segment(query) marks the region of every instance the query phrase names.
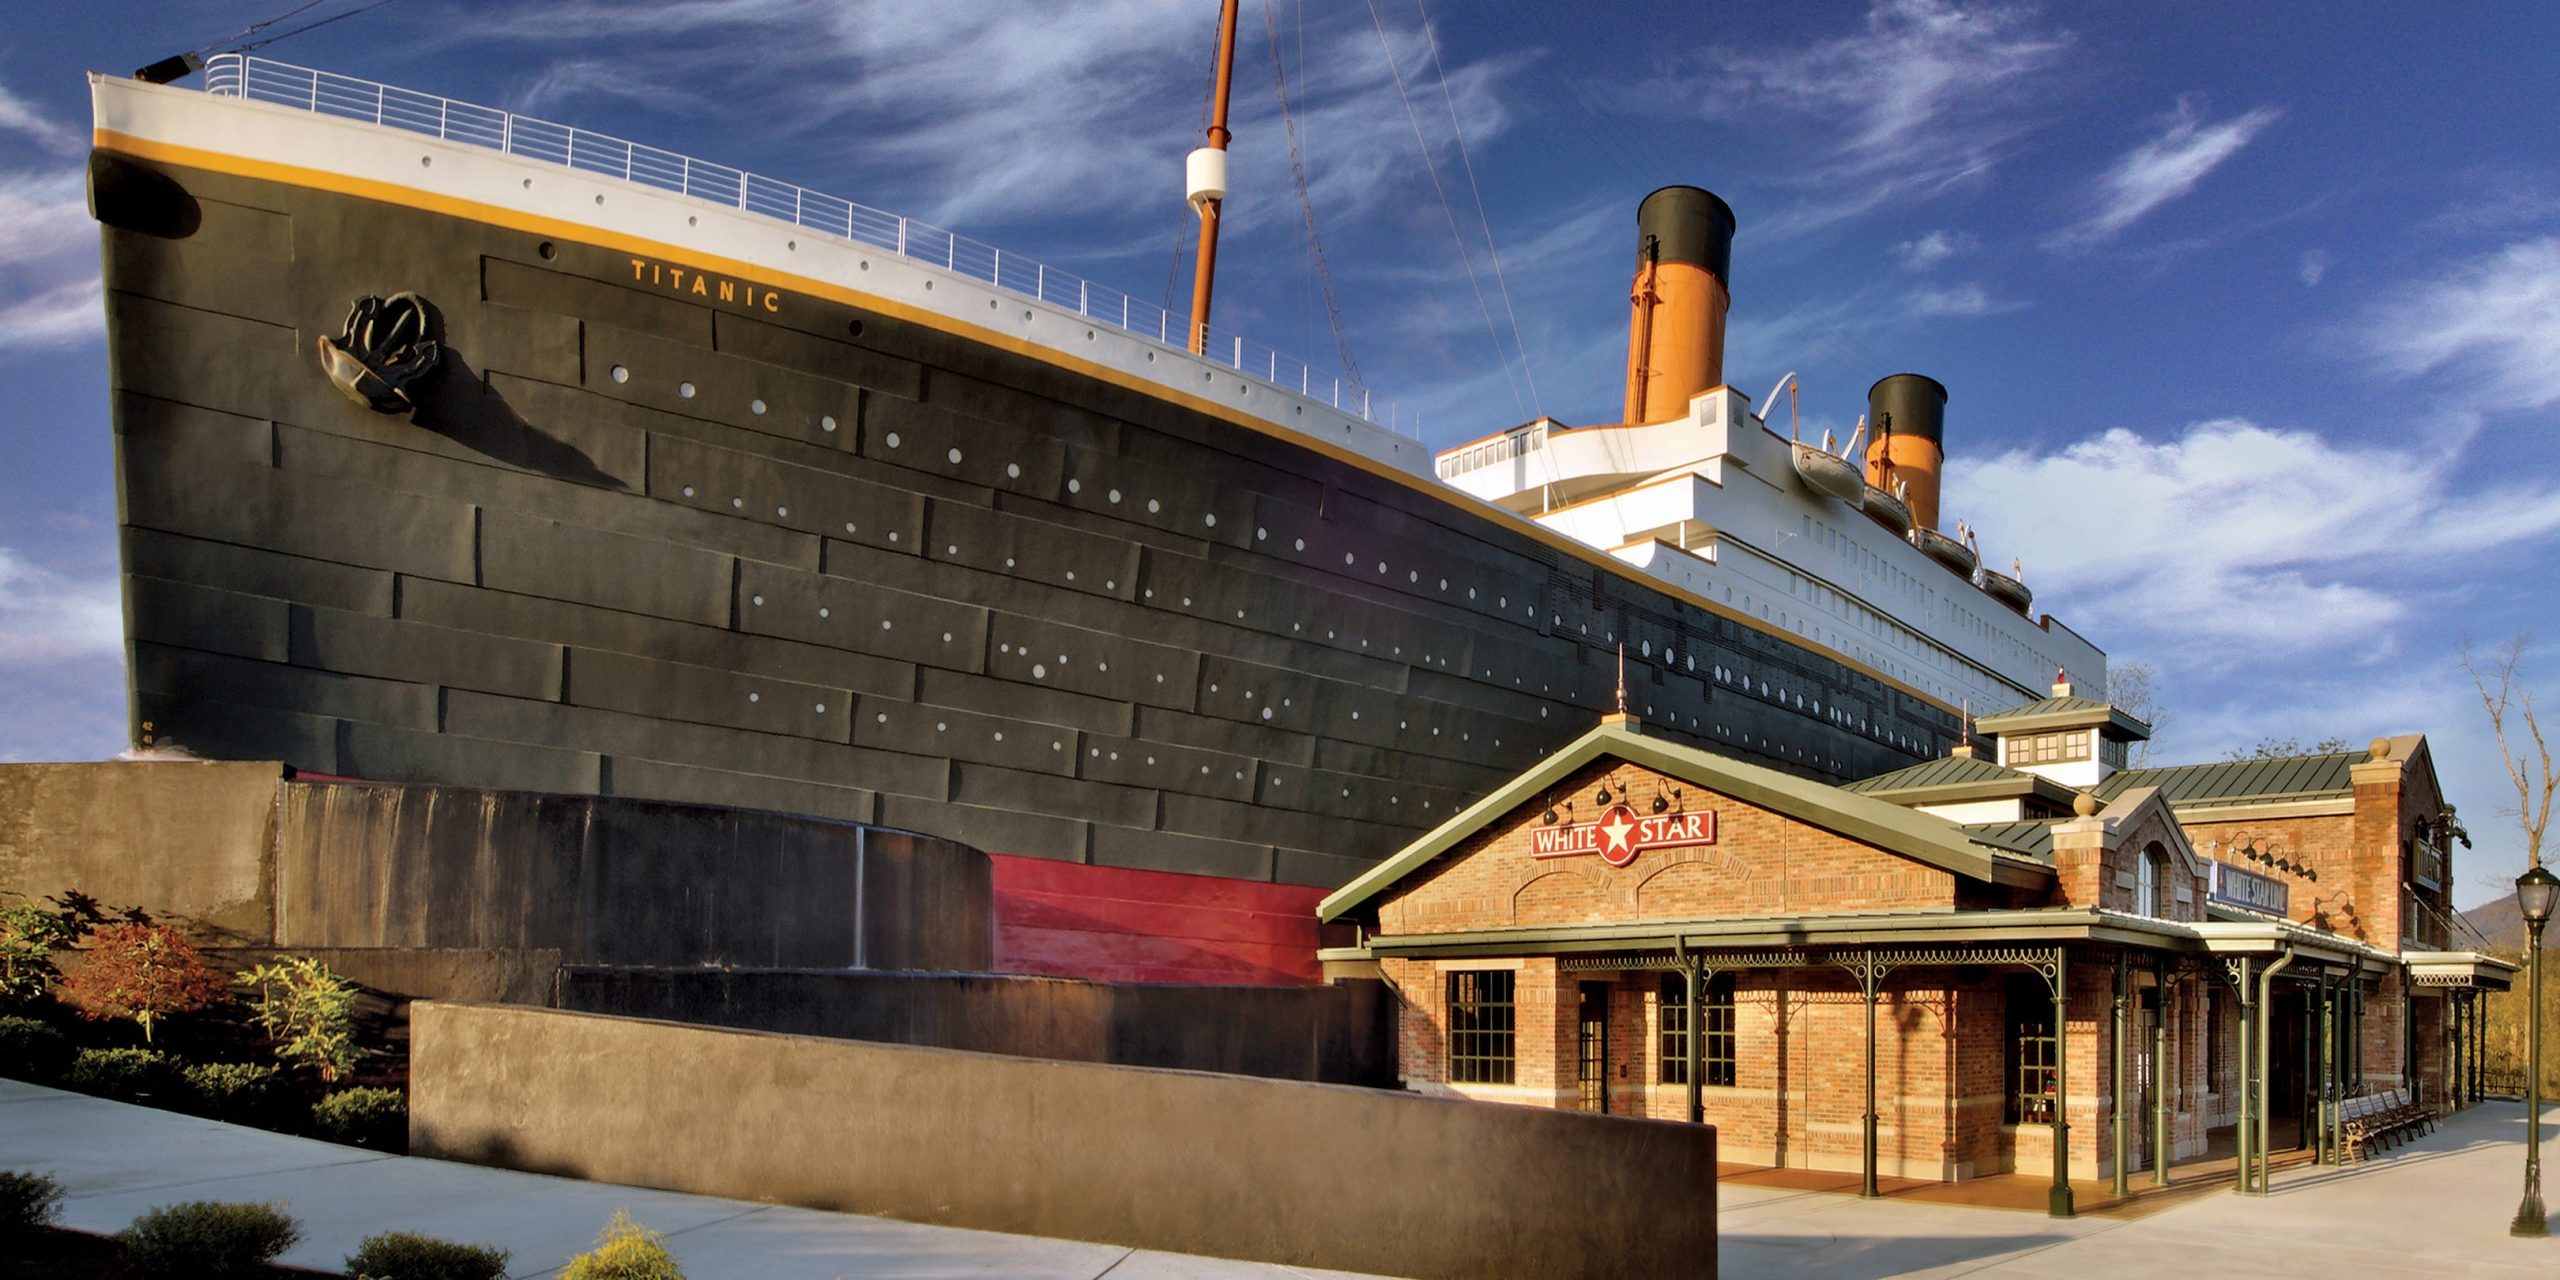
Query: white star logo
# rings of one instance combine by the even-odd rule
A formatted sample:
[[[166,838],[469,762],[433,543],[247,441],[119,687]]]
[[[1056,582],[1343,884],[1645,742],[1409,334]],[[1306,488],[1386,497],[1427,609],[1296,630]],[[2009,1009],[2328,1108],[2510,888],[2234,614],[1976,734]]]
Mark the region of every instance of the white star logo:
[[[1602,839],[1601,857],[1614,865],[1623,865],[1636,855],[1631,841],[1636,824],[1629,812],[1622,806],[1610,811],[1598,828]]]

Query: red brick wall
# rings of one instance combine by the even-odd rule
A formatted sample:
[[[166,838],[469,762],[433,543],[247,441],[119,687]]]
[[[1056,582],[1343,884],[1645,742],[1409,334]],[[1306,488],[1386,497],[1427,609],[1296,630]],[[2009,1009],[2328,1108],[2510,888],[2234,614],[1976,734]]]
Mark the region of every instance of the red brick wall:
[[[1796,915],[1893,907],[1953,906],[1954,875],[1724,796],[1629,765],[1597,762],[1412,874],[1380,904],[1380,933],[1392,935],[1454,932],[1533,925]],[[1644,852],[1628,867],[1614,869],[1596,857],[1533,859],[1529,845],[1548,804],[1575,806],[1564,822],[1588,822],[1601,811],[1593,793],[1605,784],[1614,796],[1630,795],[1642,813],[1655,795],[1680,786],[1686,813],[1716,813],[1717,841],[1711,845]]]

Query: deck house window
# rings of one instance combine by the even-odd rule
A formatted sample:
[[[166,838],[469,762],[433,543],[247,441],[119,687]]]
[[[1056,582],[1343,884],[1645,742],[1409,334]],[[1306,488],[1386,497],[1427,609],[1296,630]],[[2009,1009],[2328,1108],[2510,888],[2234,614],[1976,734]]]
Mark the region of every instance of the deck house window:
[[[1514,991],[1516,974],[1507,970],[1450,972],[1447,976],[1448,1028],[1448,1079],[1453,1083],[1513,1084],[1515,1077]]]
[[[2041,980],[2023,977],[2012,979],[2007,989],[2007,1057],[2006,1122],[2013,1124],[2050,1124],[2054,1117],[2055,1066],[2058,1043],[2053,1022],[2053,997]]]
[[[1700,1045],[1701,1085],[1727,1088],[1736,1084],[1735,989],[1733,975],[1721,974],[1708,978],[1700,993],[1700,1013],[1706,1036]],[[1685,978],[1676,973],[1663,977],[1658,998],[1660,1037],[1660,1083],[1687,1084],[1688,1036]]]
[[[2088,760],[2090,756],[2092,732],[2087,729],[2026,735],[2011,740],[2006,763],[2013,765],[2058,763]]]

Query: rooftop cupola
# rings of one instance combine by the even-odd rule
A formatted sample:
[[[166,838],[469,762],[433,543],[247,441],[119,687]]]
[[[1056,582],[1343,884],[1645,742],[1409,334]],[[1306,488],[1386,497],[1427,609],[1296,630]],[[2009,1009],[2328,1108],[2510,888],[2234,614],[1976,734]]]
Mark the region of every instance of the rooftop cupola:
[[[2058,673],[2049,697],[1976,720],[1977,730],[1996,741],[1998,763],[2075,787],[2095,787],[2125,765],[2128,744],[2150,738],[2151,725],[2103,701],[2078,696],[2066,673]]]

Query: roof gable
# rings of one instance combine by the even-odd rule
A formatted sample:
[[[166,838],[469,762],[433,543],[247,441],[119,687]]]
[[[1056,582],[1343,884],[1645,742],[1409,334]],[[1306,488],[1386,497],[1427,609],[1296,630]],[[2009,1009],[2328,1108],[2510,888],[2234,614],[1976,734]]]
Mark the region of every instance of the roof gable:
[[[1318,907],[1320,920],[1334,921],[1380,897],[1433,860],[1516,811],[1585,766],[1604,758],[1625,761],[1975,881],[2038,885],[2051,877],[2051,868],[2012,848],[1977,842],[1954,822],[1882,800],[1684,745],[1649,738],[1605,723],[1515,778],[1325,898]]]
[[[1975,727],[1986,734],[2001,735],[2052,729],[2104,726],[2112,730],[2110,736],[2135,740],[2148,739],[2152,732],[2151,725],[2108,703],[2064,694],[2050,697],[1975,719]]]

